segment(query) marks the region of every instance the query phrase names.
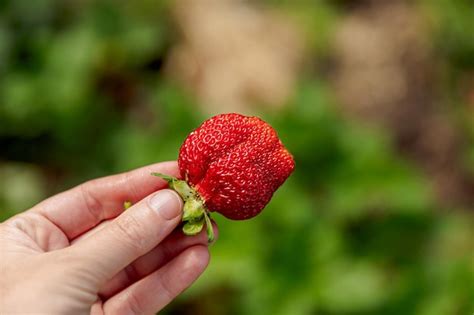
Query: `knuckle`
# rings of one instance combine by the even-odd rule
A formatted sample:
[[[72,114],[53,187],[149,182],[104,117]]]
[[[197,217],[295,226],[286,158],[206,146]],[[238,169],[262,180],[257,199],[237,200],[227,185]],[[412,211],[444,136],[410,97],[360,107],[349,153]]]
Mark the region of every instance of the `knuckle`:
[[[122,295],[119,300],[114,303],[105,303],[104,314],[130,314],[137,315],[146,314],[145,310],[137,295],[132,291],[124,291]]]
[[[93,193],[90,187],[94,187],[95,180],[92,180],[80,185],[79,188],[81,194],[86,208],[89,212],[93,218],[103,219],[102,214],[102,203],[99,198],[96,197]]]
[[[127,172],[123,174],[124,181],[126,184],[130,195],[133,202],[137,202],[140,198],[140,194],[138,190],[134,180],[133,179],[133,172]]]
[[[168,301],[172,301],[180,292],[174,292],[177,290],[173,290],[167,286],[163,286],[163,290],[162,292],[164,296],[165,296]]]
[[[161,283],[161,290],[160,294],[162,294],[166,300],[170,301],[174,299],[180,292],[174,287],[174,283],[169,281],[166,276],[161,276],[159,283]]]
[[[131,248],[136,250],[138,252],[142,252],[144,245],[144,240],[146,240],[146,233],[144,228],[142,224],[132,215],[127,215],[129,216],[124,216],[116,220],[115,225],[114,223],[116,234],[120,241],[126,244]]]
[[[136,295],[132,293],[131,292],[128,296],[126,306],[130,312],[126,312],[128,313],[135,314],[144,314],[143,308],[141,305],[140,301]]]

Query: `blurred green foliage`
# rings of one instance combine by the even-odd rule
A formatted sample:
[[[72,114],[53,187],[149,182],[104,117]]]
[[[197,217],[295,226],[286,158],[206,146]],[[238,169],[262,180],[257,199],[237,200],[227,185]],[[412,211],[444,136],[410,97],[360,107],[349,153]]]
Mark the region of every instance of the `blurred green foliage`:
[[[211,247],[212,261],[207,272],[191,289],[166,309],[167,314],[417,314],[425,315],[474,313],[474,234],[472,209],[450,209],[438,203],[423,172],[409,160],[400,156],[391,142],[388,131],[350,121],[339,111],[331,88],[318,71],[309,68],[300,78],[293,98],[282,111],[261,111],[261,116],[272,124],[295,157],[297,166],[295,173],[276,194],[266,210],[257,218],[244,222],[231,222],[215,215],[221,230],[219,241]],[[170,18],[168,1],[38,1],[13,0],[0,2],[0,220],[4,220],[44,198],[88,179],[164,160],[175,159],[183,138],[206,117],[193,97],[164,75],[162,66],[170,48],[176,40],[176,31]],[[456,80],[474,70],[474,11],[471,1],[420,1],[420,10],[433,22],[432,43],[442,62],[446,84],[441,87],[443,97],[462,100],[454,88]],[[267,5],[277,8],[300,20],[312,54],[331,58],[331,32],[345,13],[341,1],[268,1]],[[466,132],[473,140],[474,130],[470,115],[461,115],[466,122]]]

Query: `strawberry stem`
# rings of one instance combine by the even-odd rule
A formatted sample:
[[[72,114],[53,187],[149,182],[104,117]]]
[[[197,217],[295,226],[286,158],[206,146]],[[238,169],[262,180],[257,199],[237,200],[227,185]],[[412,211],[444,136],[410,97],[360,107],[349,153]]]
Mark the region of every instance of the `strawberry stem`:
[[[214,235],[212,225],[208,211],[205,206],[204,202],[197,191],[189,185],[186,181],[167,175],[159,173],[151,173],[151,175],[159,177],[167,181],[170,188],[176,191],[184,201],[182,222],[184,222],[183,231],[185,235],[196,235],[201,231],[205,223],[206,229],[208,241],[210,244],[214,239]]]
[[[208,243],[212,243],[214,240],[214,234],[211,220],[210,219],[210,213],[209,215],[208,211],[204,211],[204,217],[206,224],[206,229],[208,241]]]
[[[182,229],[185,235],[192,236],[197,234],[201,231],[203,227],[205,222],[204,218],[199,219],[201,220],[195,221],[189,221],[184,224]]]
[[[196,194],[195,190],[190,187],[187,183],[186,181],[177,179],[177,178],[167,175],[159,173],[151,173],[151,175],[159,177],[167,181],[170,188],[176,191],[181,196],[184,201],[186,201],[191,198]]]
[[[197,221],[203,218],[204,213],[205,213],[202,201],[198,200],[199,199],[189,198],[185,203],[183,209],[183,213],[182,220],[183,222],[188,221]]]

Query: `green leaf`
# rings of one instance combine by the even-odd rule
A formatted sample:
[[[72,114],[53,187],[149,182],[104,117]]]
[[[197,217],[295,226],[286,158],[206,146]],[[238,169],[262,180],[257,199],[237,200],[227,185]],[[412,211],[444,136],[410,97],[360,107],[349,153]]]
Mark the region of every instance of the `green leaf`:
[[[186,201],[183,208],[183,214],[182,221],[199,221],[201,220],[203,216],[205,211],[204,208],[202,201],[199,200],[195,198],[191,198]]]
[[[214,235],[213,230],[212,223],[210,219],[209,215],[205,210],[204,212],[204,217],[206,224],[206,231],[207,233],[208,243],[212,243],[214,240]]]
[[[202,219],[198,221],[188,221],[185,225],[184,223],[183,230],[184,234],[190,236],[198,234],[202,229],[204,225],[204,219]]]

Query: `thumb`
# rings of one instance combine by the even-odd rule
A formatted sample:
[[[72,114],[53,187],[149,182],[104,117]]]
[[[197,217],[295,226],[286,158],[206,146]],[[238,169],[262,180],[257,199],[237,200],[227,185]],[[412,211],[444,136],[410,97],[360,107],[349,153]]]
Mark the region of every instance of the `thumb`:
[[[139,257],[150,251],[172,232],[180,222],[182,211],[182,201],[175,191],[164,189],[147,197],[124,212],[110,223],[93,235],[71,247],[75,257],[79,257],[80,264],[89,271],[99,286]]]

